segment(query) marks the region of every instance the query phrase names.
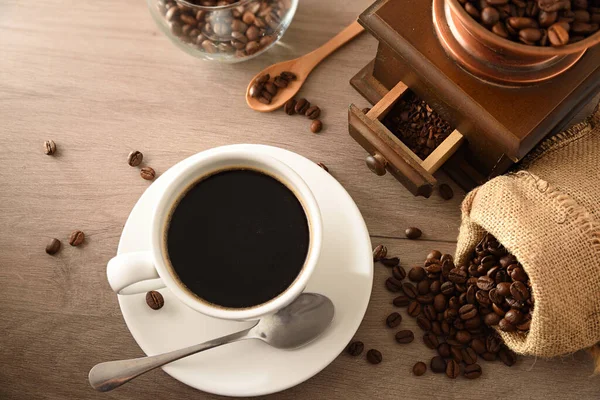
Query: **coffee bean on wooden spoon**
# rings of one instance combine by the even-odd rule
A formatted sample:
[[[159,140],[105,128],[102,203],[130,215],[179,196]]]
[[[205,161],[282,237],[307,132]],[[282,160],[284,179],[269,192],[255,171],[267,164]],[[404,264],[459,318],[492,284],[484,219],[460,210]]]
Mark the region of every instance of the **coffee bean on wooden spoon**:
[[[275,64],[262,71],[254,77],[248,86],[246,93],[246,100],[249,107],[257,111],[264,112],[268,112],[276,110],[282,107],[287,101],[295,96],[302,86],[313,69],[324,59],[343,45],[351,40],[364,31],[364,29],[359,23],[355,21],[333,38],[322,46],[311,52],[299,58]],[[259,99],[250,95],[250,91],[257,79],[267,74],[273,77],[279,76],[283,72],[289,71],[296,75],[297,79],[289,82],[287,87],[280,89],[277,95],[272,100],[270,104],[265,104],[259,101]]]

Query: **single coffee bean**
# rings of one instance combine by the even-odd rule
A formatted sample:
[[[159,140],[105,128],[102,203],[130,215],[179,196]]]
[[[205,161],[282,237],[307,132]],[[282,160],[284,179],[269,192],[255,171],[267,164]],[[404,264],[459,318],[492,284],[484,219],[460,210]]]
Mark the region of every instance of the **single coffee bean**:
[[[453,190],[448,184],[442,183],[444,184],[439,185],[438,190],[441,197],[445,200],[449,200],[453,198],[454,194]]]
[[[523,43],[528,44],[534,44],[539,41],[542,37],[542,32],[540,29],[536,28],[526,28],[519,31],[519,38]]]
[[[264,90],[266,90],[271,96],[275,96],[276,95],[278,91],[278,87],[273,84],[274,83],[268,82],[264,85]]]
[[[411,343],[414,339],[414,335],[412,331],[408,330],[400,330],[402,331],[398,331],[395,335],[395,339],[398,343],[402,344],[406,344]]]
[[[433,306],[436,312],[442,312],[445,310],[447,302],[446,301],[446,297],[441,293],[439,294],[438,294],[434,297]]]
[[[505,332],[513,332],[517,330],[515,326],[509,322],[506,318],[504,318],[500,320],[498,324],[499,329]]]
[[[395,312],[389,315],[386,319],[386,325],[390,328],[394,328],[400,325],[401,321],[402,321],[402,317],[399,313]]]
[[[267,74],[262,75],[258,78],[257,78],[256,82],[263,85],[267,83],[270,79],[270,74],[267,73]]]
[[[449,345],[446,343],[440,343],[437,349],[439,355],[444,358],[448,358],[451,357],[451,350],[450,345]]]
[[[431,293],[436,295],[440,293],[441,291],[441,285],[442,285],[441,281],[437,280],[435,280],[430,284],[430,288],[429,289]]]
[[[500,14],[496,8],[492,7],[486,7],[481,10],[481,20],[484,25],[492,26],[496,24],[500,19]]]
[[[405,236],[409,239],[414,240],[420,238],[422,235],[422,231],[419,229],[415,227],[410,227],[405,230]]]
[[[364,350],[364,346],[363,342],[359,341],[352,341],[347,348],[347,352],[352,356],[356,356],[360,355],[363,351]]]
[[[487,361],[494,361],[497,359],[497,355],[496,353],[486,352],[482,354],[481,353],[481,358],[482,358]]]
[[[478,311],[476,306],[472,304],[466,304],[459,309],[459,315],[461,319],[466,320],[476,317],[478,315]]]
[[[507,23],[513,28],[516,30],[522,30],[530,28],[536,28],[538,27],[538,23],[533,18],[525,17],[511,17],[507,19]]]
[[[416,376],[421,376],[426,372],[427,368],[425,363],[421,362],[417,362],[413,367],[413,374]]]
[[[431,330],[431,321],[424,315],[422,314],[418,316],[416,320],[418,326],[424,331],[426,331],[426,332]]]
[[[407,310],[408,314],[412,317],[416,317],[420,314],[421,310],[421,305],[416,301],[411,301],[411,302],[408,306]]]
[[[323,163],[322,162],[318,162],[317,165],[327,172],[329,172],[329,170],[327,166]]]
[[[524,302],[515,299],[511,296],[507,296],[505,299],[506,304],[513,308],[521,308],[524,306]]]
[[[148,180],[152,180],[155,178],[156,174],[154,170],[150,167],[145,167],[141,169],[140,174],[143,179]]]
[[[538,16],[538,20],[540,24],[541,27],[547,28],[556,22],[558,16],[558,12],[549,12],[541,11]]]
[[[164,305],[164,299],[161,293],[157,291],[149,291],[146,295],[146,302],[148,306],[154,310],[156,310],[161,309]]]
[[[442,256],[442,254],[440,251],[436,250],[432,250],[427,256],[427,260],[440,260]]]
[[[524,316],[519,310],[515,309],[510,309],[512,310],[507,311],[504,318],[510,323],[513,325],[517,325],[523,320]]]
[[[393,277],[391,277],[387,279],[385,284],[387,289],[391,292],[393,292],[393,293],[402,291],[402,282]]]
[[[453,294],[455,290],[455,287],[453,283],[451,282],[443,282],[441,286],[441,293],[447,296],[449,296]]]
[[[444,319],[441,323],[441,329],[443,334],[447,336],[451,334],[450,333],[451,328],[449,322],[445,320]],[[441,313],[437,315],[440,316],[444,317],[445,316]]]
[[[56,151],[56,145],[54,141],[52,140],[46,140],[44,143],[44,153],[47,155],[53,155]]]
[[[411,301],[410,298],[405,295],[400,295],[393,300],[393,304],[397,307],[404,307],[408,306]]]
[[[384,265],[388,267],[393,267],[398,265],[400,261],[398,257],[386,258],[385,257],[380,259],[380,262]]]
[[[438,262],[434,262],[429,264],[425,267],[425,271],[427,272],[427,276],[436,275],[434,276],[439,276],[439,275],[442,270],[442,264]]]
[[[441,323],[439,321],[435,320],[433,322],[432,320],[431,332],[438,336],[442,336],[443,334],[441,327]]]
[[[472,348],[468,347],[461,350],[462,359],[465,364],[469,365],[473,364],[477,362],[477,354]]]
[[[429,305],[433,303],[434,297],[431,293],[427,293],[429,294],[422,295],[418,295],[416,298],[416,299],[420,304]]]
[[[484,321],[486,325],[491,326],[498,325],[498,324],[502,318],[502,316],[498,315],[498,314],[494,312],[492,313],[486,314],[484,317]]]
[[[406,283],[402,284],[402,289],[407,297],[414,299],[418,296],[418,292],[415,286],[411,283]]]
[[[551,45],[556,47],[566,45],[569,41],[569,35],[568,30],[564,28],[564,26],[560,23],[555,23],[548,28],[548,39]]]
[[[508,31],[504,22],[497,22],[492,28],[492,32],[501,37],[505,38],[509,38],[510,34]]]
[[[467,272],[464,271],[458,268],[453,268],[450,272],[448,276],[449,281],[453,282],[453,283],[457,284],[465,283],[467,279]]]
[[[473,333],[474,332],[478,331],[481,326],[482,322],[481,318],[479,315],[475,317],[470,319],[469,319],[464,322],[465,329]]]
[[[439,356],[436,356],[431,359],[430,363],[430,367],[433,372],[438,373],[444,373],[446,369],[446,362],[443,358]]]
[[[143,155],[141,152],[137,151],[133,151],[129,153],[128,158],[128,164],[133,167],[138,166],[140,165],[143,159]]]
[[[498,290],[497,287],[488,292],[488,297],[490,301],[498,305],[501,305],[504,301],[504,296],[500,295]]]
[[[498,294],[504,297],[510,295],[511,295],[510,290],[511,284],[507,282],[502,282],[497,284],[496,289]]]
[[[278,76],[274,78],[273,84],[279,88],[287,88],[288,84],[289,84],[288,81],[280,76]]]
[[[378,364],[382,362],[382,354],[378,350],[372,349],[367,352],[367,359],[369,363],[374,364]]]
[[[492,308],[493,312],[503,318],[506,312],[503,307],[504,306],[500,306],[493,303],[492,306]]]
[[[314,134],[321,132],[323,125],[321,120],[315,119],[311,124],[310,128],[312,133],[316,133]]]
[[[476,353],[480,355],[486,352],[486,348],[485,343],[482,339],[478,338],[476,338],[471,341],[470,346]]]
[[[416,282],[422,281],[425,278],[426,274],[424,268],[417,266],[412,268],[411,268],[408,274],[408,277],[411,281]]]
[[[85,238],[85,234],[81,231],[80,230],[76,230],[71,233],[71,234],[69,238],[69,243],[70,245],[75,247],[80,245],[84,242]]]
[[[52,255],[56,254],[60,249],[61,247],[61,243],[59,239],[53,238],[46,246],[45,250],[47,254]]]
[[[471,364],[473,365],[468,365],[465,367],[463,375],[468,379],[475,379],[480,377],[482,373],[482,371],[481,367],[477,364]]]
[[[461,306],[459,299],[457,296],[452,296],[448,301],[448,307],[456,310],[456,316],[458,316],[458,310]]]
[[[437,336],[430,332],[426,333],[423,337],[423,341],[427,347],[431,349],[435,349],[439,346],[439,342]]]
[[[480,278],[479,276],[477,283],[477,287],[482,290],[488,291],[494,288],[496,284],[494,280],[486,276],[481,276]]]
[[[502,343],[500,339],[496,336],[495,335],[493,336],[488,336],[486,339],[486,347],[487,351],[492,353],[496,353],[501,349]]]
[[[297,75],[292,72],[288,71],[284,71],[279,75],[283,78],[288,81],[293,81],[297,79]]]
[[[254,98],[259,98],[264,88],[264,84],[261,84],[257,82],[256,82],[250,87],[249,94],[250,96]]]
[[[392,273],[393,277],[399,280],[403,280],[406,276],[406,273],[403,267],[402,267],[398,265],[392,268]]]
[[[445,371],[447,376],[452,379],[456,379],[460,374],[460,364],[455,360],[449,360],[447,363],[446,367],[446,371]]]
[[[456,334],[456,340],[461,343],[464,344],[466,344],[470,342],[472,338],[472,336],[469,331],[463,330],[459,330]]]
[[[378,261],[387,256],[387,247],[381,244],[380,245],[376,246],[374,250],[373,251],[373,259],[374,261]],[[289,100],[287,104],[286,102],[286,107],[289,102]],[[294,104],[295,106],[295,102],[294,100]],[[293,109],[293,105],[291,108]]]
[[[500,359],[505,365],[510,366],[514,365],[516,362],[516,354],[510,350],[505,348],[504,348],[499,351],[498,355]]]
[[[432,305],[425,305],[423,309],[423,313],[426,318],[431,321],[437,321],[437,313]]]
[[[525,284],[520,281],[516,281],[511,284],[510,288],[510,292],[514,299],[520,301],[524,301],[528,299],[529,297],[529,291]]]
[[[316,106],[310,106],[305,112],[305,117],[306,115],[309,119],[314,120],[318,118],[320,116],[321,112],[320,108]]]
[[[297,114],[303,115],[310,106],[310,103],[304,98],[302,98],[298,100],[295,107],[295,110]]]
[[[284,108],[285,113],[290,116],[295,114],[295,110],[296,100],[292,98],[285,103]],[[376,261],[379,259],[373,259]]]
[[[461,352],[462,347],[455,346],[451,346],[450,349],[450,353],[452,358],[458,362],[462,362],[462,350]]]

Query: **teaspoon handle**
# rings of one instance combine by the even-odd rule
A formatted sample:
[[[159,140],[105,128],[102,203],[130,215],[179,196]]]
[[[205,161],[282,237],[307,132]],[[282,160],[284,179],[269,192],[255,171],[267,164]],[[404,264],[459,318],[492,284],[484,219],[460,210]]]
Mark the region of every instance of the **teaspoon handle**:
[[[310,71],[320,63],[320,62],[332,53],[353,39],[364,31],[364,28],[360,25],[358,21],[355,21],[344,29],[322,46],[302,57],[309,66]]]
[[[93,388],[99,391],[104,392],[110,391],[149,371],[169,363],[180,359],[215,347],[245,339],[253,338],[249,333],[252,328],[228,335],[189,347],[158,355],[133,359],[106,362],[98,364],[90,370],[88,378],[90,383]]]

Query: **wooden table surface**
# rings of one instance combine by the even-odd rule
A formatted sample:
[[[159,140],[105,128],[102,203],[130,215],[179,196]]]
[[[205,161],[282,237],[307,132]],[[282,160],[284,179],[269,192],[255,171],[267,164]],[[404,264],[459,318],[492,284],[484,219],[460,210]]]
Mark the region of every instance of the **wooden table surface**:
[[[212,147],[235,143],[261,143],[283,147],[325,164],[355,199],[366,221],[374,244],[385,243],[406,268],[422,261],[431,248],[453,253],[459,220],[459,205],[463,194],[457,187],[454,200],[414,198],[390,176],[374,177],[364,165],[365,152],[347,134],[347,105],[352,102],[363,108],[367,103],[350,87],[348,80],[374,56],[377,42],[366,34],[336,53],[315,71],[301,93],[323,108],[325,129],[321,135],[310,134],[307,119],[287,117],[283,112],[261,115],[246,108],[243,93],[249,79],[269,64],[301,55],[321,44],[353,20],[370,4],[369,0],[302,0],[294,21],[281,45],[255,60],[234,66],[200,62],[177,49],[156,29],[143,1],[5,0],[0,3],[0,317],[0,399],[212,399],[217,397],[188,388],[158,369],[109,394],[96,393],[88,386],[87,373],[96,362],[144,355],[128,332],[106,278],[105,265],[115,253],[122,227],[133,205],[150,183],[140,179],[138,170],[126,164],[127,153],[136,148],[144,153],[144,160],[160,174],[185,157]],[[600,398],[600,379],[591,377],[590,357],[583,353],[552,361],[523,358],[513,367],[483,362],[484,376],[477,381],[451,380],[429,373],[417,379],[409,372],[415,361],[430,359],[434,354],[418,341],[402,347],[395,344],[392,333],[382,327],[385,316],[392,311],[391,296],[382,286],[389,271],[376,265],[373,295],[366,316],[355,337],[382,351],[385,362],[375,367],[343,353],[315,378],[270,398],[378,399],[479,398]],[[74,228],[86,232],[86,244],[78,249],[68,246],[67,237]],[[402,237],[405,227],[413,225],[423,227],[424,237],[415,243]],[[63,240],[63,250],[52,258],[43,249],[52,236]],[[54,157],[43,155],[42,142],[52,138],[60,149]],[[417,329],[411,318],[405,318],[404,326]]]

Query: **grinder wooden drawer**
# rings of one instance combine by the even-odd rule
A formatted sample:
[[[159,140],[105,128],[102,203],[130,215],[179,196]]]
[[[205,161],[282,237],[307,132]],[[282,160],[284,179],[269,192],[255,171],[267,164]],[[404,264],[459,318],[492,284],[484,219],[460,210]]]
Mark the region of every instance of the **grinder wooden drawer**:
[[[437,181],[432,175],[457,151],[463,141],[463,136],[459,131],[455,130],[423,161],[399,139],[381,122],[399,99],[408,94],[408,87],[402,82],[400,82],[392,89],[366,114],[352,103],[349,109],[349,133],[369,154],[366,159],[366,163],[370,170],[379,176],[384,175],[388,171],[412,193],[417,196],[429,197]]]

